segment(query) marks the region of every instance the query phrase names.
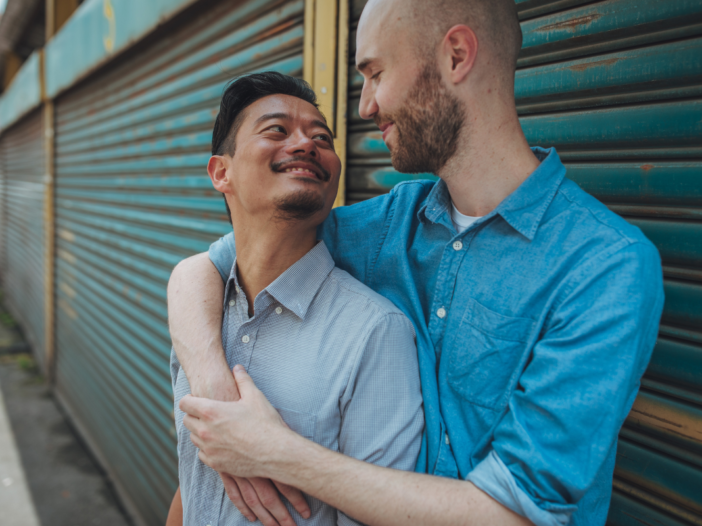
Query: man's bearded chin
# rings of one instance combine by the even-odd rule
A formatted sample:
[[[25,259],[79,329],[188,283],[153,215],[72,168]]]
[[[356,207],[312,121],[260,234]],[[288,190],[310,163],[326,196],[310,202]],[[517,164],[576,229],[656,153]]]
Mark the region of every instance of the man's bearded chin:
[[[301,190],[292,193],[280,198],[275,201],[276,211],[275,218],[280,221],[303,221],[310,218],[323,209],[325,204],[321,196],[313,191],[305,190]]]
[[[460,133],[466,122],[466,112],[464,106],[446,87],[435,64],[426,64],[410,91],[401,109],[394,115],[377,115],[375,119],[378,124],[389,121],[394,123],[398,134],[396,145],[391,152],[391,159],[394,168],[403,173],[438,173],[456,152]]]

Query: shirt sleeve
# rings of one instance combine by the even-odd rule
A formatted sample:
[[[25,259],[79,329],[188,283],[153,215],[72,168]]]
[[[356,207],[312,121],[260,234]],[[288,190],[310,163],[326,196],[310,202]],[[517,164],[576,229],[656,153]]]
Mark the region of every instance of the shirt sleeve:
[[[410,471],[414,469],[420,447],[424,423],[423,407],[420,386],[417,355],[413,328],[405,316],[399,313],[387,314],[370,330],[341,400],[342,420],[339,438],[340,453],[381,466]],[[339,512],[338,525],[358,524]]]
[[[208,252],[208,256],[219,272],[222,279],[226,284],[236,256],[234,232],[232,232],[212,243]]]
[[[614,445],[620,429],[634,402],[641,378],[652,354],[663,306],[662,272],[658,253],[652,245],[639,242],[582,264],[566,281],[545,325],[545,331],[535,346],[531,358],[508,405],[508,410],[495,429],[491,453],[466,478],[509,508],[527,517],[538,526],[567,524],[579,501],[594,484]]]

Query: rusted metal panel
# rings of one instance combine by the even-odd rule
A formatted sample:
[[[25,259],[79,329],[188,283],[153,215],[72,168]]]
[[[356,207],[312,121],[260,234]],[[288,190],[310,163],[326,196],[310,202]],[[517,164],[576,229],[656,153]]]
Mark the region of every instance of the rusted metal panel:
[[[44,335],[44,279],[45,275],[44,258],[44,192],[45,188],[44,169],[44,140],[42,113],[36,110],[5,131],[0,139],[0,156],[2,160],[4,185],[3,214],[3,247],[2,279],[7,304],[18,321],[30,343],[39,364],[43,369],[45,344]]]
[[[101,65],[110,60],[117,54],[137,42],[156,27],[196,0],[151,0],[146,2],[139,0],[86,0],[76,12],[46,46],[47,60],[47,95],[52,98],[71,86]]]
[[[578,56],[590,56],[621,49],[658,43],[700,34],[702,19],[702,4],[697,0],[679,0],[664,2],[657,0],[609,0],[597,2],[589,2],[583,6],[551,14],[523,22],[522,27],[524,35],[523,46],[518,65],[522,67],[568,59]]]
[[[609,525],[702,525],[702,285],[702,33],[702,1],[612,0],[595,2],[572,0],[516,0],[525,38],[515,82],[516,103],[524,131],[531,145],[556,146],[568,168],[568,177],[639,228],[658,246],[664,267],[666,302],[658,343],[643,381],[641,393],[622,431]],[[388,191],[401,180],[434,177],[429,174],[400,174],[392,169],[388,151],[377,128],[359,117],[358,108],[362,78],[353,68],[356,23],[366,1],[352,1],[349,77],[349,110],[347,203],[353,203]]]
[[[40,65],[39,51],[32,54],[24,63],[8,88],[0,98],[0,131],[6,129],[41,104],[40,73]]]
[[[172,267],[185,257],[208,249],[210,243],[230,230],[222,197],[213,189],[206,173],[212,128],[225,83],[238,74],[271,69],[301,76],[304,0],[253,0],[246,2],[220,2],[185,24],[174,28],[131,57],[56,100],[56,390],[110,474],[132,513],[144,524],[163,524],[178,479],[169,370],[170,339],[167,328],[166,286]]]

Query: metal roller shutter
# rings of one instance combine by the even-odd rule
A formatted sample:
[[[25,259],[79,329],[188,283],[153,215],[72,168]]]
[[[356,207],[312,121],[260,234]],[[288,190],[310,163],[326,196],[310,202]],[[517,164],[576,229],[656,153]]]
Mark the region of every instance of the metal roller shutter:
[[[92,447],[110,473],[132,513],[145,524],[162,524],[177,484],[177,461],[169,371],[170,341],[166,318],[166,284],[173,266],[184,257],[207,250],[210,243],[230,230],[221,195],[213,190],[206,172],[212,128],[225,82],[236,76],[251,71],[272,69],[298,76],[302,74],[303,0],[254,0],[246,2],[220,2],[206,11],[194,8],[195,17],[155,39],[61,98],[56,102],[56,314],[57,392]]]
[[[620,526],[648,524],[683,525],[702,524],[702,318],[702,98],[702,1],[611,0],[598,2],[517,0],[525,38],[516,79],[516,97],[522,125],[530,145],[555,146],[568,168],[568,177],[640,228],[657,246],[664,262],[666,302],[659,339],[637,401],[621,433],[609,524]],[[351,203],[388,191],[394,184],[410,177],[392,171],[388,152],[376,127],[359,119],[358,106],[362,78],[351,68],[349,76],[349,120],[347,201]],[[365,2],[356,0],[352,7],[352,30]],[[351,31],[351,66],[355,47],[355,31]]]
[[[6,304],[11,310],[13,315],[20,324],[33,350],[39,364],[43,369],[44,363],[44,306],[45,298],[44,285],[45,269],[44,246],[44,175],[45,171],[42,111],[35,111],[4,132],[0,140],[0,152],[3,174],[3,259],[2,263],[3,285],[7,300]]]

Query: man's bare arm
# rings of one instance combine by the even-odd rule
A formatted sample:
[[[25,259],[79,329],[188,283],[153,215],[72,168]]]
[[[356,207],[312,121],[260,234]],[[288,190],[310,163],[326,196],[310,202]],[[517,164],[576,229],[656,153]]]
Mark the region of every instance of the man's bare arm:
[[[183,526],[183,510],[180,490],[179,486],[170,507],[166,522],[166,526]]]
[[[190,384],[191,392],[197,396],[222,401],[239,400],[239,394],[232,373],[227,364],[221,341],[222,310],[224,291],[223,280],[205,252],[182,261],[173,270],[168,286],[168,300],[169,328],[175,352]],[[257,518],[266,526],[294,526],[294,521],[283,504],[276,488],[282,493],[303,517],[309,517],[310,509],[300,491],[284,485],[265,479],[247,480],[220,473],[229,498],[244,516],[251,520]]]
[[[338,509],[357,520],[372,526],[398,526],[402,525],[453,526],[529,526],[531,522],[500,504],[470,482],[400,471],[369,464],[329,450],[296,434],[287,428],[278,414],[241,368],[237,365],[235,373],[241,397],[241,401],[225,403],[185,396],[179,406],[186,414],[184,424],[191,432],[191,439],[200,450],[199,458],[210,467],[245,477],[269,477],[298,488]]]
[[[197,396],[224,401],[238,400],[239,396],[221,344],[222,309],[224,290],[222,279],[206,253],[202,253],[184,260],[177,265],[173,271],[168,285],[168,302],[169,328],[176,355],[188,378],[192,393]]]
[[[292,463],[279,470],[280,475],[287,474],[287,480],[293,482],[306,492],[333,506],[359,521],[372,526],[397,526],[411,524],[418,526],[527,526],[532,524],[529,520],[513,512],[489,496],[470,482],[389,469],[362,462],[325,449],[298,436],[294,436],[294,441],[287,446],[296,453],[288,458]]]

